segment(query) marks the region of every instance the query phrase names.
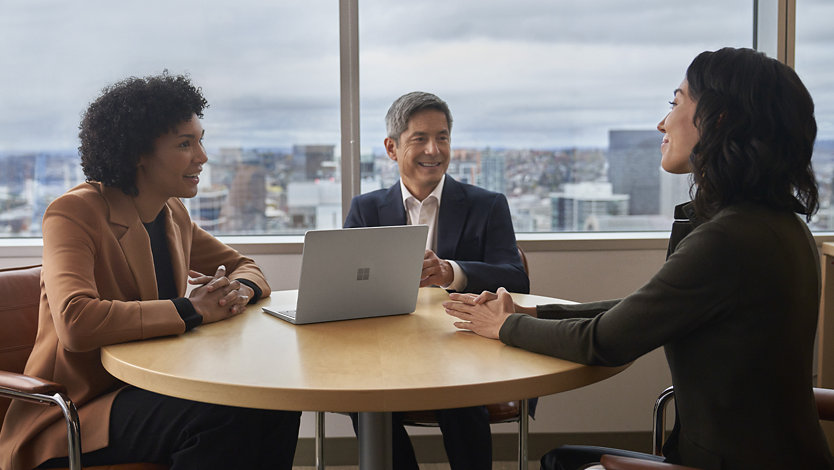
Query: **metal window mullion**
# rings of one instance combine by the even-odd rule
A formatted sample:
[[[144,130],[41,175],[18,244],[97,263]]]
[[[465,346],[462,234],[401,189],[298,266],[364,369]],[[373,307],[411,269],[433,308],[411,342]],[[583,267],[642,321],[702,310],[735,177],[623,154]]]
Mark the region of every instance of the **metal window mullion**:
[[[795,64],[795,37],[796,5],[796,0],[779,0],[779,19],[777,31],[778,41],[778,60],[793,68]]]
[[[753,0],[753,48],[764,52],[789,66],[794,68],[795,57],[796,4],[796,0]]]
[[[360,152],[359,99],[359,65],[358,30],[358,0],[340,0],[340,77],[341,169],[341,183],[342,221],[347,215],[352,197],[360,193]]]

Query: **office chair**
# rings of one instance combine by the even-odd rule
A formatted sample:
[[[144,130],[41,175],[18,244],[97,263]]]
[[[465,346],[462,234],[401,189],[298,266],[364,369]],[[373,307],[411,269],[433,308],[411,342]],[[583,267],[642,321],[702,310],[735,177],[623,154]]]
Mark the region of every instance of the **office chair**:
[[[518,454],[519,470],[527,470],[528,454],[529,403],[527,399],[520,400],[486,405],[490,424],[496,424],[512,422],[518,422]],[[404,413],[403,420],[403,425],[426,427],[435,427],[440,426],[433,410],[409,411]]]
[[[528,436],[530,405],[527,399],[522,400],[486,405],[490,418],[490,424],[506,423],[515,421],[519,422],[518,461],[520,470],[526,470],[528,461]],[[315,412],[315,466],[317,470],[325,470],[324,457],[325,421],[323,412]],[[434,410],[421,410],[404,412],[403,425],[426,427],[439,427]],[[523,264],[525,273],[529,275],[529,268],[527,259],[523,250],[518,246],[518,252]]]
[[[604,455],[601,459],[602,468],[606,470],[699,470],[689,467],[661,462],[657,462],[612,455]],[[653,413],[653,427],[652,431],[653,445],[653,454],[662,455],[661,451],[665,436],[665,413],[669,403],[674,397],[674,387],[667,387],[659,396],[655,403]],[[834,390],[822,388],[814,388],[813,390],[820,420],[827,421],[834,421]]]
[[[627,457],[611,455],[603,455],[601,459],[601,467],[606,470],[698,470],[696,468],[668,463],[643,460]]]
[[[67,395],[67,391],[64,385],[23,374],[25,364],[33,347],[37,330],[40,293],[41,266],[0,269],[0,352],[0,427],[12,400],[24,400],[43,404],[47,406],[57,406],[63,411],[67,426],[67,439],[70,470],[81,470],[81,442],[80,427],[76,407]],[[167,466],[148,463],[132,463],[106,466],[87,467],[88,470],[168,470]]]

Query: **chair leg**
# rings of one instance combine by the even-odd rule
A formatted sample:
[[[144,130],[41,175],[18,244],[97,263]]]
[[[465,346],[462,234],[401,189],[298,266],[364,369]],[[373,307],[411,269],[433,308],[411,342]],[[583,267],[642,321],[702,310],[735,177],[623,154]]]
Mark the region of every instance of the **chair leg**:
[[[519,428],[518,437],[519,447],[518,451],[519,465],[519,470],[527,470],[528,466],[528,438],[529,416],[529,403],[527,399],[520,400],[519,415]]]
[[[674,398],[674,387],[670,386],[661,393],[655,403],[653,412],[654,416],[652,433],[653,435],[653,454],[660,456],[662,455],[662,448],[666,429],[665,422],[665,412],[670,400]]]
[[[67,430],[68,462],[70,470],[82,470],[81,463],[81,438],[80,423],[76,407],[65,393],[57,392],[52,394],[40,393],[29,393],[12,389],[2,388],[0,395],[5,398],[19,399],[42,404],[57,405],[61,410],[65,419]]]
[[[324,453],[325,427],[325,413],[318,410],[315,414],[315,466],[317,470],[325,470]]]
[[[73,402],[67,397],[60,393],[56,393],[51,397],[50,401],[58,406],[64,414],[67,426],[68,450],[68,458],[70,470],[82,470],[81,463],[81,443],[80,424],[76,408]]]

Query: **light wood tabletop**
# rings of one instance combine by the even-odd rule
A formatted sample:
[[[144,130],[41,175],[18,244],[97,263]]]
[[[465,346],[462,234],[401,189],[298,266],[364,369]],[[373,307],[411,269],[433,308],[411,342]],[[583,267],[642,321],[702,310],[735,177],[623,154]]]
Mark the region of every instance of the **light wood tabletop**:
[[[607,378],[625,368],[590,367],[526,351],[458,330],[439,304],[449,297],[443,289],[422,288],[419,295],[416,311],[412,314],[295,326],[261,311],[264,305],[291,303],[298,291],[280,291],[250,307],[241,315],[218,323],[202,325],[186,334],[109,346],[102,348],[102,362],[109,372],[125,382],[162,394],[206,402],[269,409],[335,411],[395,411],[457,407],[542,396],[576,388]],[[515,295],[518,302],[527,305],[559,301],[555,299],[528,295]]]
[[[391,411],[453,408],[524,399],[566,391],[599,381],[622,371],[626,366],[613,368],[586,366],[504,345],[500,342],[455,329],[454,318],[447,315],[441,305],[449,297],[445,289],[421,288],[415,310],[412,314],[296,326],[261,311],[263,306],[294,304],[298,291],[279,291],[251,306],[241,315],[217,323],[202,325],[182,335],[107,346],[101,349],[102,364],[112,375],[130,384],[165,395],[218,404],[282,410],[359,412],[360,469],[390,469],[392,464],[391,443]],[[514,294],[515,301],[524,305],[560,302],[552,298]]]

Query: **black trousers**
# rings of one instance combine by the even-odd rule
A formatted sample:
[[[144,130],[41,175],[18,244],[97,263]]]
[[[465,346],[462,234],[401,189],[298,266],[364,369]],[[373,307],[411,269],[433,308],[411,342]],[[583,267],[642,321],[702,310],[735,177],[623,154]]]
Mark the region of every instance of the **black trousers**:
[[[665,460],[663,457],[626,450],[593,446],[579,446],[567,445],[552,450],[543,456],[541,460],[541,470],[578,470],[586,468],[587,466],[599,463],[602,455],[608,454],[661,462]]]
[[[89,466],[136,462],[150,462],[170,465],[171,470],[212,469],[291,469],[295,453],[301,412],[262,410],[209,404],[169,397],[133,387],[129,387],[118,394],[111,409],[109,447],[82,454],[82,466]],[[57,458],[46,462],[38,468],[68,467],[68,458]]]
[[[492,468],[492,444],[488,410],[483,406],[436,410],[436,415],[442,434],[445,450],[452,470],[487,470]],[[403,413],[394,412],[392,416],[392,426],[393,466],[394,470],[418,470],[418,464],[412,444],[403,424]],[[358,414],[351,413],[354,429],[358,434]]]

